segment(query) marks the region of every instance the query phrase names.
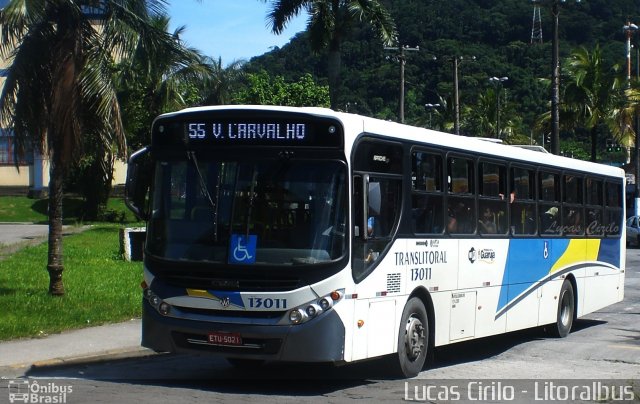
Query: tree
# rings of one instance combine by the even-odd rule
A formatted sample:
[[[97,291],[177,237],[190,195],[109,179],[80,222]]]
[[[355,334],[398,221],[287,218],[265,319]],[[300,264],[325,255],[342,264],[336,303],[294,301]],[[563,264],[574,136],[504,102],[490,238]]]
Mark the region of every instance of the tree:
[[[341,57],[341,46],[356,23],[364,21],[374,27],[383,43],[390,45],[396,38],[395,26],[391,17],[379,0],[274,0],[272,8],[267,17],[273,32],[277,34],[281,33],[291,18],[297,15],[304,9],[310,14],[307,28],[312,48],[316,53],[326,48],[328,52],[328,74],[331,108],[337,109],[339,104],[339,97],[338,90],[340,83]]]
[[[166,33],[171,46],[158,47],[151,44],[137,47],[131,59],[117,65],[116,84],[120,103],[127,108],[122,108],[123,120],[129,145],[138,148],[149,143],[148,134],[153,120],[160,114],[200,104],[206,96],[208,89],[217,77],[217,67],[210,58],[204,56],[194,49],[184,47],[180,39],[186,27],[177,27],[173,33],[168,33],[170,18],[165,15],[154,15],[149,18],[149,24],[158,32]]]
[[[221,105],[234,103],[233,96],[236,89],[245,76],[245,71],[243,70],[244,60],[237,60],[223,68],[221,57],[217,61],[209,58],[206,58],[208,64],[212,67],[213,71],[212,75],[201,90],[203,99],[199,102],[204,105]]]
[[[248,74],[247,78],[248,84],[246,88],[238,93],[236,97],[236,101],[246,104],[267,105],[302,106],[310,106],[327,107],[329,104],[329,91],[327,87],[317,85],[310,74],[303,75],[297,82],[287,83],[282,76],[273,77],[262,70],[260,73]]]
[[[566,85],[562,95],[562,109],[566,112],[566,117],[570,119],[567,123],[575,128],[581,126],[590,131],[591,145],[591,152],[590,157],[591,161],[597,161],[598,136],[602,127],[607,127],[614,133],[618,133],[618,127],[612,113],[621,102],[623,93],[620,80],[617,73],[617,66],[606,66],[599,46],[597,44],[591,53],[586,47],[580,47],[572,52],[566,64]]]
[[[24,153],[25,147],[30,144],[48,155],[50,161],[48,258],[49,294],[64,295],[63,273],[62,206],[65,172],[73,161],[82,155],[83,140],[90,139],[99,143],[104,151],[113,150],[124,156],[126,146],[119,105],[116,95],[112,68],[116,60],[127,60],[139,46],[160,48],[175,45],[170,37],[149,24],[149,17],[163,12],[162,0],[130,0],[126,2],[115,0],[62,0],[40,1],[12,0],[0,13],[0,54],[11,62],[0,100],[0,120],[13,128],[17,154]]]

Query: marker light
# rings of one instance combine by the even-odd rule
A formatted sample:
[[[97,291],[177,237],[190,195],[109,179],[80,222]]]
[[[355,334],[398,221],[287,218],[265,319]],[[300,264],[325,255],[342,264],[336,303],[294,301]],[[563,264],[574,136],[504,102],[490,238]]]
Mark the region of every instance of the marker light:
[[[337,301],[341,299],[342,295],[343,294],[339,292],[341,291],[335,291],[331,292],[330,296],[333,301]]]

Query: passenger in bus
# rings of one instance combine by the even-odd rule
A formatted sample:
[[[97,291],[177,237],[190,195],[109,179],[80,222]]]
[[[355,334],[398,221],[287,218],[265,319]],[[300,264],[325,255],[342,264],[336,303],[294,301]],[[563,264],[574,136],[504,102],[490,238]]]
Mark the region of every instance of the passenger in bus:
[[[509,203],[513,203],[514,202],[516,198],[516,194],[515,190],[513,191],[511,191],[509,195]],[[499,195],[502,200],[504,200],[505,199],[505,195],[501,193]]]
[[[559,224],[557,219],[558,217],[558,208],[554,206],[555,207],[550,207],[547,211],[543,213],[541,220],[541,229],[540,229],[542,233],[558,233]]]
[[[454,211],[451,207],[448,207],[447,212],[447,231],[450,233],[456,233],[457,231],[458,225],[455,212]]]
[[[495,216],[490,207],[487,206],[483,211],[482,216],[479,221],[479,229],[482,234],[497,234],[497,225],[495,220]]]
[[[581,214],[579,210],[573,210],[572,208],[567,216],[566,221],[566,226],[564,226],[565,232],[567,234],[581,234],[582,232]]]

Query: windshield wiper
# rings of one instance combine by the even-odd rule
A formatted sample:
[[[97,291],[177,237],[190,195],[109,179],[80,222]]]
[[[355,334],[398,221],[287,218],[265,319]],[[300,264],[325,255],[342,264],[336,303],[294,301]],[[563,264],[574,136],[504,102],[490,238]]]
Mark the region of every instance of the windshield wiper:
[[[214,242],[217,242],[218,236],[218,228],[217,223],[218,217],[217,203],[215,203],[209,191],[204,178],[199,168],[199,165],[194,151],[187,151],[187,155],[188,159],[192,162],[196,170],[199,179],[199,183],[201,191],[208,201],[213,213],[213,232]],[[220,176],[218,175],[216,188],[218,189],[220,181]],[[216,195],[216,202],[217,200],[218,195]]]

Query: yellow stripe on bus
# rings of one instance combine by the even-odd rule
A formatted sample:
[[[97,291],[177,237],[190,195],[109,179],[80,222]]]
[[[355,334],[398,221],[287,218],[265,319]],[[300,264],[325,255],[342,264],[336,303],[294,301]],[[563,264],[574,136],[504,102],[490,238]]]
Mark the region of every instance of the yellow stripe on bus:
[[[207,291],[208,290],[190,289],[186,289],[188,296],[195,297],[199,297],[204,298],[213,299],[216,298]]]
[[[586,261],[596,261],[598,256],[600,245],[600,239],[576,239],[570,240],[569,244],[563,254],[556,262],[551,269],[550,273],[553,273],[559,270],[578,263]]]

